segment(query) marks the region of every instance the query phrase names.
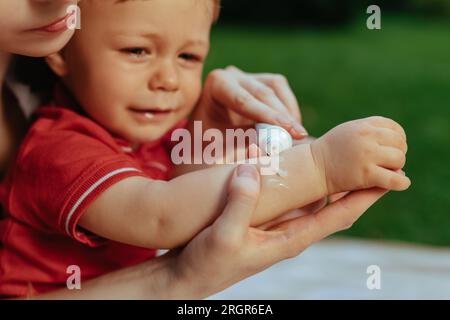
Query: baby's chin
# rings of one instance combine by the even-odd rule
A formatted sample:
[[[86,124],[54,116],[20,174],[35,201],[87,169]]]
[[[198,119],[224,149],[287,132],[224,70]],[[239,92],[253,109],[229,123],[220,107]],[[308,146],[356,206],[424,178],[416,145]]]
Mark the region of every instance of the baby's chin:
[[[168,132],[175,124],[172,126],[154,126],[147,128],[137,128],[133,130],[121,133],[120,136],[129,142],[133,145],[139,145],[147,143],[156,141],[164,137]]]

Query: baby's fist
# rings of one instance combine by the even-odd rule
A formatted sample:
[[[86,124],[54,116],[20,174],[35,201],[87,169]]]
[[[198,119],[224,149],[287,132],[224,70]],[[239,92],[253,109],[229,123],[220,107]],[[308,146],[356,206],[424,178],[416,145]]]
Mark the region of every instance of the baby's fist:
[[[406,162],[407,145],[405,132],[401,126],[393,120],[381,117],[371,117],[364,119],[348,122],[336,127],[312,144],[313,155],[326,183],[328,194],[377,187],[390,190],[402,191],[407,189],[411,184],[410,180],[399,171],[403,168]]]

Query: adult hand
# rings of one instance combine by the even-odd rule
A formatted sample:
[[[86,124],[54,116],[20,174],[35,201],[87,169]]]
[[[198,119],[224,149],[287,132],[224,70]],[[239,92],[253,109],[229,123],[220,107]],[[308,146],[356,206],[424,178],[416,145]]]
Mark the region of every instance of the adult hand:
[[[379,189],[372,189],[353,192],[315,213],[295,218],[270,227],[265,230],[250,227],[250,219],[258,201],[260,186],[260,178],[257,169],[250,165],[241,165],[236,170],[230,183],[229,196],[227,204],[221,216],[210,226],[197,235],[186,247],[175,253],[174,276],[178,283],[184,283],[188,291],[180,293],[176,298],[202,298],[218,292],[285,259],[297,256],[312,244],[336,232],[350,228],[357,219],[372,205],[388,191]]]
[[[308,135],[301,123],[301,115],[298,102],[285,77],[277,74],[255,74],[245,73],[235,67],[231,66],[225,69],[218,69],[213,71],[207,76],[203,92],[195,111],[193,119],[202,121],[212,127],[226,128],[251,126],[256,122],[268,123],[281,126],[290,132],[295,139],[300,139]]]

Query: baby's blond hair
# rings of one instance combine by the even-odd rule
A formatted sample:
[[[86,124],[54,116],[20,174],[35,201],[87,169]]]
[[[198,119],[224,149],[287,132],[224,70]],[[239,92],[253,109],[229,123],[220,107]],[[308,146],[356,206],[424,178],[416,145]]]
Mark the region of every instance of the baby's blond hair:
[[[220,15],[221,5],[221,0],[213,0],[214,2],[214,7],[213,20],[214,22],[217,21]]]
[[[211,0],[215,3],[214,4],[213,11],[214,9],[213,16],[213,22],[216,22],[218,19],[220,15],[221,5],[221,0]],[[116,3],[124,2],[128,1],[132,1],[130,0],[117,0]]]

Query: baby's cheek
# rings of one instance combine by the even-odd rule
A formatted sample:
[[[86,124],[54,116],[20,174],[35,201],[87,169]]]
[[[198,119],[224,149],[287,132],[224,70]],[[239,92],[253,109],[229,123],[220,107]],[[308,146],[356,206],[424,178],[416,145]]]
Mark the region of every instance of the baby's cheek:
[[[195,73],[186,81],[187,84],[184,89],[186,95],[187,94],[188,95],[190,100],[191,100],[191,103],[195,105],[202,93],[202,85],[201,74]]]
[[[186,116],[192,112],[197,104],[200,98],[202,93],[202,88],[201,83],[199,80],[198,83],[192,83],[189,87],[184,90],[183,112],[185,116]]]
[[[195,109],[195,104],[191,105],[185,105],[180,111],[176,113],[175,117],[173,117],[171,122],[170,124],[170,128],[168,129],[172,129],[174,126],[179,124],[180,122],[181,121],[189,117],[189,116],[193,111],[194,107]]]

